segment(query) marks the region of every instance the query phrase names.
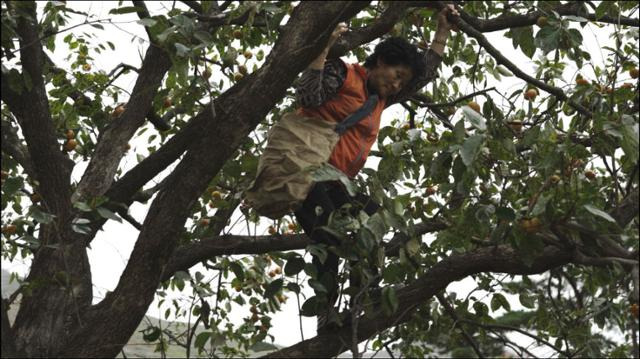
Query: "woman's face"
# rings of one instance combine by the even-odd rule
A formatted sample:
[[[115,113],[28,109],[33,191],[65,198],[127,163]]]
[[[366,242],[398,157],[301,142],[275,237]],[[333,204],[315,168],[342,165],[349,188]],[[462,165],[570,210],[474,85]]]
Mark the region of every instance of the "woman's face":
[[[381,98],[386,98],[390,96],[398,94],[409,82],[413,78],[412,69],[408,66],[403,64],[395,65],[387,65],[378,57],[377,65],[369,74],[369,80],[370,84],[377,92]]]

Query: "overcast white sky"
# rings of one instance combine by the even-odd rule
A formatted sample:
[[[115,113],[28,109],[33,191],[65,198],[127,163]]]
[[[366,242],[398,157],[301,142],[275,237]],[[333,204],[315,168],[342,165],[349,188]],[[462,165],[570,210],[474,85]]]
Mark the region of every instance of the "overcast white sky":
[[[99,41],[109,40],[116,45],[116,50],[103,52],[102,55],[91,53],[94,58],[92,71],[102,70],[108,72],[119,64],[124,63],[138,67],[147,46],[146,35],[141,25],[136,23],[137,17],[133,14],[113,16],[107,12],[118,3],[103,1],[76,1],[67,3],[75,9],[93,14],[100,19],[112,19],[118,23],[116,27],[104,23],[106,31],[101,31],[84,25],[73,30],[74,34],[89,32],[99,34]],[[138,231],[126,222],[120,223],[110,221],[104,227],[92,244],[89,254],[95,288],[96,301],[103,297],[105,292],[115,287],[134,245]],[[289,299],[283,311],[275,316],[272,322],[274,326],[270,332],[276,336],[276,343],[280,345],[289,345],[300,341],[300,331],[298,327],[298,310],[294,295],[288,293]],[[589,23],[582,32],[585,50],[591,54],[594,62],[602,64],[607,55],[601,48],[605,45],[613,46],[613,42],[608,37],[611,26],[600,29]],[[535,73],[532,61],[519,50],[514,50],[510,40],[503,37],[502,32],[484,34],[487,38],[511,60],[519,66],[527,73]],[[489,86],[495,86],[499,91],[509,94],[519,88],[524,88],[526,83],[515,77],[504,77],[500,82],[489,76]],[[126,171],[137,164],[136,154],[146,155],[146,139],[140,139],[132,143],[132,149],[122,161],[121,168]],[[56,54],[51,55],[58,66],[68,69],[68,63],[65,59],[67,46],[61,41],[65,34],[61,34],[58,38]],[[382,126],[389,125],[394,118],[407,118],[401,105],[395,105],[384,112]],[[447,290],[458,292],[460,296],[465,296],[475,286],[471,278],[451,284]],[[2,265],[5,270],[12,270],[24,275],[28,272],[28,264],[17,260],[13,264],[3,260]],[[135,73],[118,78],[115,84],[130,91],[135,83]],[[303,326],[306,339],[315,335],[315,318],[303,318]],[[130,209],[130,213],[141,223],[147,211],[146,206],[136,203]],[[148,5],[152,15],[164,6],[171,7],[172,2],[154,2],[148,1]],[[163,317],[165,307],[158,309],[155,301],[150,307],[148,314],[155,317]],[[564,77],[570,81],[575,77],[577,70],[573,63],[569,63]],[[248,315],[248,306],[232,312],[231,317],[238,320]],[[77,181],[86,167],[85,163],[75,166],[73,176]],[[580,70],[585,77],[593,80],[593,69],[586,67]],[[509,301],[514,310],[521,309],[517,298],[510,296]],[[543,347],[533,351],[536,355],[547,356],[552,353]],[[463,94],[474,92],[469,83],[460,86]],[[376,168],[378,159],[373,157],[367,162],[367,167]],[[449,68],[443,68],[441,77],[447,77],[451,73]],[[264,234],[269,223],[263,220],[261,227]],[[521,341],[526,339],[519,335],[513,335],[512,338]],[[205,269],[197,267],[192,268],[192,273],[197,269],[204,273]],[[356,62],[356,58],[343,58],[349,62]],[[482,106],[483,98],[478,96],[476,100]],[[178,292],[175,298],[186,298]],[[140,38],[132,41],[132,33]],[[459,110],[453,122],[460,118]],[[501,103],[500,98],[496,97],[494,101]],[[312,291],[306,290],[307,295],[312,295]],[[170,168],[155,181],[163,177]],[[155,132],[147,130],[147,134]],[[78,22],[83,20],[80,16]]]

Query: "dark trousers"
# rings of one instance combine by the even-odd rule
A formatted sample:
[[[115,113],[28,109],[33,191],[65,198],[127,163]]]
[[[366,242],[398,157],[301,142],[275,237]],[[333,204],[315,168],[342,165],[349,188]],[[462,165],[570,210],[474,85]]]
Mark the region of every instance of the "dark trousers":
[[[339,246],[339,239],[319,228],[323,226],[327,225],[330,214],[335,210],[348,203],[352,205],[351,210],[351,214],[355,216],[363,209],[368,215],[373,215],[380,206],[371,200],[367,195],[359,194],[355,197],[351,197],[340,182],[320,182],[315,184],[300,208],[295,214],[298,221],[307,235],[316,243],[321,243],[331,246]],[[313,263],[317,270],[319,279],[325,273],[331,274],[334,279],[332,282],[336,284],[331,288],[327,288],[327,298],[331,307],[337,299],[338,287],[337,283],[339,259],[337,255],[329,251],[325,262],[321,263],[317,257],[313,256]],[[318,206],[322,208],[322,212],[318,216],[316,209]],[[351,285],[357,285],[351,277]]]

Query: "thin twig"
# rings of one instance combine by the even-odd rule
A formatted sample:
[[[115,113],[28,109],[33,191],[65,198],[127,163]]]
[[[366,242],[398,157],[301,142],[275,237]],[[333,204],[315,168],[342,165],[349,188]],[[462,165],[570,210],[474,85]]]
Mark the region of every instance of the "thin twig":
[[[479,358],[484,358],[477,344],[473,339],[464,329],[459,323],[459,318],[452,306],[448,302],[442,293],[438,293],[436,296],[441,305],[445,308],[445,310],[450,317],[454,320],[454,324],[459,328],[462,333],[464,338],[473,349],[476,354]]]
[[[506,330],[511,331],[516,331],[533,339],[544,344],[553,349],[557,352],[563,355],[568,356],[568,354],[546,340],[542,338],[519,328],[511,326],[495,324],[486,324],[473,321],[465,319],[460,319],[460,322],[462,322],[478,326],[483,328],[490,329]]]

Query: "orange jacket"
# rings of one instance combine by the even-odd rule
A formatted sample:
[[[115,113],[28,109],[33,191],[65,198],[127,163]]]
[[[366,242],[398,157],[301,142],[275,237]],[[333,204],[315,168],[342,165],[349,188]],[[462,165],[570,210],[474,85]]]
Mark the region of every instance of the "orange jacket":
[[[371,148],[376,140],[380,125],[381,114],[385,107],[385,100],[381,98],[373,111],[343,134],[330,157],[329,163],[339,169],[351,178],[355,177],[365,163]],[[336,122],[340,122],[360,108],[368,97],[367,82],[367,74],[365,68],[357,64],[347,64],[347,75],[342,86],[336,96],[324,102],[321,106],[309,108],[303,107],[298,109],[297,113],[304,116],[316,116]]]

